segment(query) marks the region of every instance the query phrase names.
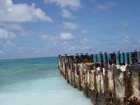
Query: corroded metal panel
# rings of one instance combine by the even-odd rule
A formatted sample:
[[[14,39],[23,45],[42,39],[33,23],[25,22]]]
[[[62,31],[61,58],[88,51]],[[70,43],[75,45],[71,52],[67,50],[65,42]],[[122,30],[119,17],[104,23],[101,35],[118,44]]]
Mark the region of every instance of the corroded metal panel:
[[[92,61],[97,61],[99,60],[97,54],[89,56],[87,55],[83,55],[83,53],[80,57],[78,54],[75,58],[75,60],[73,56],[59,56],[58,59],[58,67],[61,73],[67,81],[69,83],[74,87],[79,89],[80,91],[82,90],[85,96],[91,99],[91,103],[92,101],[94,105],[140,105],[140,65],[138,62],[139,59],[138,56],[139,53],[135,52],[123,54],[123,52],[120,56],[120,52],[118,52],[117,56],[115,52],[110,54],[110,58],[109,59],[106,52],[104,55],[105,60],[101,52],[100,55],[100,61],[102,62],[94,62]],[[97,58],[95,59],[97,60],[93,60],[93,57]]]

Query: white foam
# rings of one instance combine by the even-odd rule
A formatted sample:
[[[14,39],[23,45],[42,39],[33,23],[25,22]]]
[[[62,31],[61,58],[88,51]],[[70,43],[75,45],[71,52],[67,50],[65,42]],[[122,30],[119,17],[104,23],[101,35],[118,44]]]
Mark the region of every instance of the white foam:
[[[35,80],[31,80],[23,82],[13,84],[4,86],[0,92],[0,105],[92,105],[90,99],[85,98],[85,97],[82,92],[81,92],[76,89],[75,89],[68,84],[66,82],[63,77],[54,77],[50,78],[47,78]]]

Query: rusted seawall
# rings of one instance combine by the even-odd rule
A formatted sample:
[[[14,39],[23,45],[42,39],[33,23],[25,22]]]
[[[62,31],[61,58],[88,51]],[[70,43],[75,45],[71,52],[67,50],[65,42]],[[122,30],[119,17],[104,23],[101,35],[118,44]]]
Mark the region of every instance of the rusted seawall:
[[[102,54],[103,53],[92,55],[82,55],[84,54],[73,56],[66,56],[68,55],[62,56],[58,55],[58,67],[61,73],[67,81],[70,84],[74,87],[80,89],[78,90],[83,91],[83,92],[86,97],[90,98],[94,105],[140,105],[140,64],[138,63],[140,56],[140,52],[124,53],[126,54],[118,52],[116,55],[115,53],[107,54],[108,53]]]

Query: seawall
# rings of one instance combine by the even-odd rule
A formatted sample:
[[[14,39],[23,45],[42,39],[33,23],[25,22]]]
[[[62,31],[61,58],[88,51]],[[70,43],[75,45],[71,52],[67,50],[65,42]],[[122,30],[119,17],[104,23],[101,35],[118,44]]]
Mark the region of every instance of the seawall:
[[[58,67],[60,71],[61,75],[62,74],[69,84],[75,88],[77,88],[84,93],[85,96],[91,99],[92,103],[95,105],[140,105],[140,62],[139,64],[140,56],[140,52],[136,52],[126,53],[122,53],[118,52],[117,54],[115,53],[106,54],[108,53],[101,54],[103,53],[97,54],[92,54],[90,55],[86,54],[82,54],[74,56],[66,56],[68,55],[63,56],[59,55],[58,58]]]

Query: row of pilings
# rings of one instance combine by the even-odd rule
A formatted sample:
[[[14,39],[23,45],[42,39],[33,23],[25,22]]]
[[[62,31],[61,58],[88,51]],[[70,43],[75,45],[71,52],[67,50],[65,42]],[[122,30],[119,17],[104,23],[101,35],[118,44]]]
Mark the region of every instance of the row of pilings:
[[[58,67],[60,71],[61,75],[62,74],[69,84],[75,88],[77,88],[84,93],[85,96],[91,99],[92,103],[95,105],[140,105],[140,62],[139,64],[140,56],[140,52],[136,52],[126,53],[119,53],[121,52],[115,53],[109,53],[111,54],[106,53],[102,54],[103,53],[97,54],[92,54],[90,55],[86,54],[82,54],[74,56],[67,56],[67,54],[64,56],[59,55],[58,58]]]

